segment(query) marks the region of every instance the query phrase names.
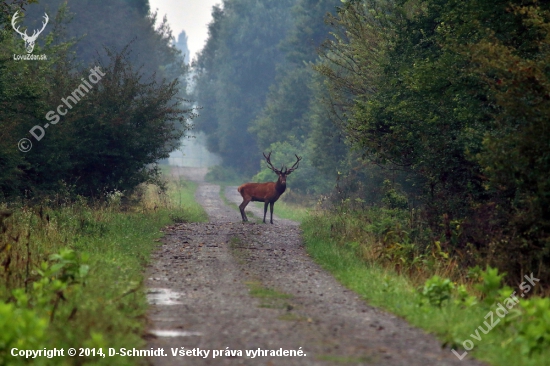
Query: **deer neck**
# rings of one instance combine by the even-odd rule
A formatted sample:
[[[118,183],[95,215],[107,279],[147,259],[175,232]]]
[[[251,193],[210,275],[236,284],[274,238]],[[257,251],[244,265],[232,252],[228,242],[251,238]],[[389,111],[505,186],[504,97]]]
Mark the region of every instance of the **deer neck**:
[[[275,187],[277,192],[280,194],[284,193],[286,189],[286,183],[283,183],[279,180],[277,180],[276,185]]]

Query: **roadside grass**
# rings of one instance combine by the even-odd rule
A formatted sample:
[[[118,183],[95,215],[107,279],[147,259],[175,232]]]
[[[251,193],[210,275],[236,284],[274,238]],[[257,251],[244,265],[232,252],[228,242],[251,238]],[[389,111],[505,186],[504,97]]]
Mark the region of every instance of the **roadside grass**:
[[[291,220],[296,221],[301,223],[308,215],[310,210],[300,205],[294,204],[280,200],[275,203],[274,208],[274,215],[278,216],[278,217]],[[263,209],[264,205],[263,203],[256,203],[258,207]],[[266,218],[269,217],[269,206]]]
[[[550,327],[548,313],[525,312],[521,313],[519,309],[530,301],[521,299],[520,303],[501,319],[495,314],[496,305],[490,305],[472,296],[458,296],[454,291],[448,299],[444,296],[440,297],[439,306],[427,302],[418,287],[418,279],[385,267],[375,260],[366,260],[362,252],[369,243],[360,244],[335,237],[334,226],[337,219],[329,213],[308,216],[304,221],[302,227],[306,248],[311,257],[329,271],[342,283],[373,305],[387,310],[404,318],[412,324],[437,335],[444,345],[448,347],[450,355],[453,347],[461,356],[464,351],[463,342],[469,339],[474,346],[467,357],[474,357],[494,365],[547,365],[550,358],[550,349],[544,346],[548,340],[535,337],[530,352],[524,347],[529,339],[529,331],[536,331],[544,335]],[[505,289],[496,295],[497,302],[502,302],[512,293],[512,289]],[[486,334],[480,329],[487,330],[489,325],[496,323],[500,319],[497,325]],[[529,324],[539,316],[539,321],[533,325],[536,329],[531,329]],[[428,289],[437,293],[442,287],[433,286]],[[486,315],[493,310],[494,323]]]
[[[116,365],[146,365],[146,360],[135,357],[104,357],[98,356],[66,357],[67,348],[101,348],[105,355],[109,348],[141,348],[146,345],[142,337],[145,327],[147,304],[143,282],[143,274],[152,252],[157,246],[163,234],[160,229],[176,221],[202,220],[207,216],[193,205],[193,184],[173,183],[167,196],[159,193],[156,187],[146,187],[138,203],[128,206],[121,204],[121,197],[115,194],[105,203],[90,204],[83,199],[72,201],[61,199],[38,206],[24,206],[13,208],[0,207],[0,330],[0,364],[13,365],[75,365],[79,364]],[[65,349],[65,357],[28,359],[9,355],[12,347],[23,349]]]
[[[175,217],[175,222],[208,222],[208,217],[201,205],[197,203],[194,197],[198,185],[196,183],[184,180],[182,177],[178,179],[172,179],[169,183],[168,195],[172,203],[179,207],[179,212],[185,216],[179,217]]]
[[[274,205],[274,215],[278,216],[278,217],[295,221],[300,223],[308,216],[310,211],[314,210],[314,205],[311,201],[311,197],[299,194],[288,188],[280,198]],[[264,202],[254,202],[255,205],[263,210],[264,206]],[[269,218],[269,206],[266,217],[266,219]]]
[[[215,183],[221,186],[220,187],[219,195],[225,205],[229,206],[238,211],[239,211],[239,206],[235,203],[232,202],[228,200],[225,194],[226,189],[228,185],[226,185],[219,183]],[[252,212],[246,211],[248,217],[249,216],[254,216]]]

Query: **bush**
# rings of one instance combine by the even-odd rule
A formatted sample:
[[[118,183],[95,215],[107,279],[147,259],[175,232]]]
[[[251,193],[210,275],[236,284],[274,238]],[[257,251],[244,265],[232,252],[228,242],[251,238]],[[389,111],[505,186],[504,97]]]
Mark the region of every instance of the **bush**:
[[[527,300],[523,300],[520,304],[525,313],[522,320],[518,326],[518,336],[515,341],[521,345],[521,350],[523,354],[531,354],[534,352],[541,352],[550,348],[550,298],[534,298]]]
[[[451,299],[451,295],[454,288],[454,284],[452,283],[450,279],[445,279],[435,275],[427,280],[420,294],[433,306],[441,307],[442,303]]]
[[[476,289],[480,291],[484,297],[483,301],[488,305],[494,304],[501,296],[502,291],[511,293],[512,290],[510,288],[502,289],[502,281],[505,275],[506,274],[499,274],[498,269],[487,266],[486,271],[481,271],[479,275],[481,279],[482,283],[475,285]]]
[[[38,315],[37,312],[31,309],[21,308],[12,303],[4,303],[0,301],[0,329],[3,329],[0,333],[0,364],[5,365],[25,364],[25,358],[11,356],[11,348],[17,348],[23,350],[27,349],[32,350],[42,349],[45,345],[48,338],[46,331],[48,324],[47,318]]]

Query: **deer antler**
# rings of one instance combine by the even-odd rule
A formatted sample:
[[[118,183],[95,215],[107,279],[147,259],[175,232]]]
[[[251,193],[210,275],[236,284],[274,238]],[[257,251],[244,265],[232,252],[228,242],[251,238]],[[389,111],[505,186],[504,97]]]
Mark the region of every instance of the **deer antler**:
[[[42,30],[41,28],[38,32],[36,29],[32,32],[32,36],[29,37],[29,40],[33,41],[37,41],[36,40],[40,34],[46,27],[46,25],[50,19],[49,17],[48,19],[48,14],[44,13],[44,20],[47,22],[42,22]],[[25,35],[27,32],[28,31],[25,31]]]
[[[45,28],[48,23],[49,19],[48,15],[45,13],[44,17],[45,21],[43,24],[42,28],[40,31],[34,30],[33,34],[30,38],[34,40],[40,35]]]
[[[44,19],[42,29],[38,31],[34,29],[33,35],[29,36],[26,29],[24,33],[19,30],[19,27],[16,27],[16,21],[18,18],[18,12],[17,10],[12,19],[12,26],[15,31],[24,39],[25,43],[25,47],[28,53],[32,52],[34,48],[35,42],[37,38],[42,32],[45,28],[48,23],[49,19],[48,15],[45,12]]]
[[[285,172],[287,175],[291,173],[298,168],[299,163],[302,159],[300,156],[299,158],[297,154],[295,154],[295,155],[297,159],[296,163],[289,169],[288,168]]]
[[[263,155],[267,162],[269,168],[273,171],[278,174],[281,173],[281,170],[276,169],[272,164],[270,160],[270,157],[272,152],[268,152],[270,153],[266,156],[264,152]]]
[[[15,23],[18,18],[18,11],[16,11],[16,12],[12,18],[12,26],[14,30],[24,38],[29,36],[26,34],[26,30],[23,34],[20,30],[19,32],[19,27],[17,27],[17,29]]]

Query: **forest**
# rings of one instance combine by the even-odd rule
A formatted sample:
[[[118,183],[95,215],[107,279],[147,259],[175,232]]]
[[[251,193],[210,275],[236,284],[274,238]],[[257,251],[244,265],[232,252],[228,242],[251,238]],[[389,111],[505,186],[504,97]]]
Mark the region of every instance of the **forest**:
[[[214,178],[223,179],[236,173],[260,180],[273,179],[262,158],[262,152],[273,151],[274,162],[291,163],[295,152],[304,157],[301,167],[291,178],[290,187],[295,193],[360,210],[378,206],[395,211],[394,226],[402,224],[397,217],[408,216],[406,240],[415,243],[402,255],[409,261],[437,250],[454,258],[456,267],[492,266],[507,274],[509,283],[531,271],[550,281],[550,183],[549,88],[550,4],[538,1],[433,0],[265,1],[229,0],[214,9],[207,43],[194,64],[197,74],[194,97],[204,109],[194,123],[208,135],[209,149],[222,155],[225,168],[210,173]]]
[[[179,145],[179,141],[189,127],[188,120],[193,114],[190,106],[184,102],[186,65],[180,52],[171,45],[173,37],[166,22],[155,28],[156,16],[148,16],[148,1],[72,2],[69,6],[66,2],[53,0],[30,5],[25,26],[29,29],[39,29],[45,13],[50,13],[50,23],[35,46],[34,53],[49,55],[48,60],[39,62],[14,62],[11,55],[25,53],[21,39],[12,29],[10,7],[4,1],[2,15],[0,93],[3,107],[0,111],[2,126],[0,142],[0,191],[2,198],[9,201],[19,197],[39,200],[61,190],[74,195],[102,198],[107,192],[130,190],[145,182],[159,182],[156,162],[164,158]],[[50,131],[39,142],[28,133],[35,125],[43,126],[49,112],[67,97],[96,66],[106,75],[78,104],[73,98],[73,104],[60,123],[53,121]],[[31,151],[23,153],[16,147],[21,138],[30,138],[34,145]]]
[[[470,309],[480,314],[527,277],[540,280],[511,319],[490,345],[489,361],[518,354],[537,366],[550,348],[549,295],[550,267],[550,3],[538,0],[226,0],[213,7],[205,47],[191,61],[185,31],[176,38],[165,19],[160,21],[147,0],[6,0],[0,2],[0,327],[0,363],[7,359],[8,346],[34,348],[55,344],[69,345],[76,336],[88,347],[143,345],[146,305],[142,274],[163,228],[172,223],[207,221],[206,214],[193,201],[192,182],[166,182],[166,158],[197,131],[205,134],[208,150],[220,156],[223,164],[209,169],[207,180],[224,186],[276,180],[262,155],[270,152],[273,165],[292,164],[300,156],[299,168],[289,177],[287,191],[278,205],[300,213],[306,248],[327,242],[331,255],[344,258],[335,267],[380,265],[413,282],[422,304],[411,303],[424,318],[438,321],[430,330],[441,336],[443,345],[460,346],[467,331],[437,327],[454,326],[443,316],[468,317]],[[24,29],[40,29],[46,12],[50,21],[32,51],[48,58],[37,62],[14,59],[28,53],[13,24],[16,10],[23,15],[16,23]],[[180,206],[171,199],[169,185],[178,185]],[[380,292],[390,292],[389,277],[384,273]],[[85,84],[98,69],[102,78],[92,85]],[[30,133],[37,125],[44,134],[41,139]],[[389,309],[408,319],[402,307]],[[443,309],[446,303],[452,314],[434,313]],[[70,107],[63,101],[75,97]],[[114,327],[107,319],[119,319]]]

